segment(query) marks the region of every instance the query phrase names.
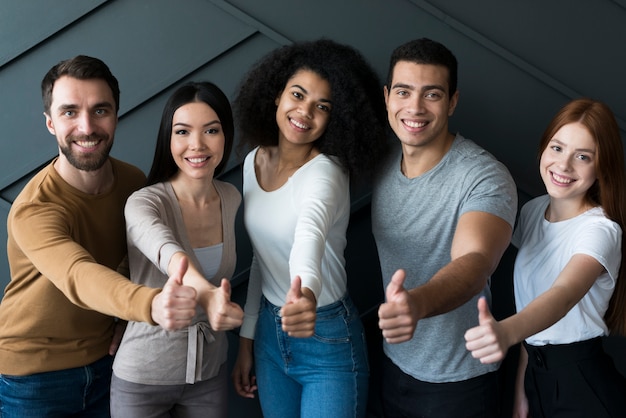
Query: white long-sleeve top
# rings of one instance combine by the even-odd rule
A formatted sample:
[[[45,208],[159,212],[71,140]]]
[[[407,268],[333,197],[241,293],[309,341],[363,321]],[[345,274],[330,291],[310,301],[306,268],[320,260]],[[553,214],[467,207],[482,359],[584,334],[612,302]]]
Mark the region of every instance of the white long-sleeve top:
[[[270,302],[277,306],[283,306],[292,279],[299,275],[302,280],[302,286],[311,289],[316,298],[318,307],[331,304],[345,295],[347,283],[344,254],[350,211],[349,178],[347,174],[337,162],[321,153],[298,169],[281,188],[270,192],[263,190],[258,183],[255,172],[254,162],[258,147],[245,157],[243,172],[244,222],[253,247],[253,258],[250,274],[244,321],[239,335],[253,339],[262,294]]]

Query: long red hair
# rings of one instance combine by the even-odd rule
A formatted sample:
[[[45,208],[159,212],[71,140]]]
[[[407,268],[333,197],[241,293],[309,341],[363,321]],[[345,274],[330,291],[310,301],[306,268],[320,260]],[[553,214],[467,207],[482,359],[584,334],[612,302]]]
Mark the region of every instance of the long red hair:
[[[619,274],[615,289],[605,316],[606,323],[612,334],[626,335],[626,267],[626,247],[625,243],[626,229],[626,177],[624,159],[624,152],[618,125],[610,108],[604,103],[586,98],[580,98],[572,101],[565,105],[555,116],[546,129],[541,139],[540,146],[540,155],[545,149],[551,139],[562,126],[571,123],[580,123],[586,127],[594,139],[596,144],[595,166],[597,178],[596,182],[587,192],[586,198],[592,203],[601,206],[608,217],[619,225],[622,230],[622,239],[621,248],[622,256]]]

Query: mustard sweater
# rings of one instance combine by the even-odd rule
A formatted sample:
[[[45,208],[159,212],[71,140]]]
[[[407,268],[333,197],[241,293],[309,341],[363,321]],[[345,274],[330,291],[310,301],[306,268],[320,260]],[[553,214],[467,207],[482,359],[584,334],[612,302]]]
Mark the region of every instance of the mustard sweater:
[[[31,179],[14,202],[8,216],[8,236],[7,249],[11,278],[0,306],[0,374],[24,375],[84,366],[107,355],[114,327],[114,317],[151,323],[151,300],[160,291],[134,284],[116,271],[126,256],[125,224],[123,210],[127,197],[145,184],[145,176],[139,169],[115,159],[111,159],[115,180],[114,186],[107,193],[96,195],[86,194],[72,187],[63,180],[53,167],[54,161]]]

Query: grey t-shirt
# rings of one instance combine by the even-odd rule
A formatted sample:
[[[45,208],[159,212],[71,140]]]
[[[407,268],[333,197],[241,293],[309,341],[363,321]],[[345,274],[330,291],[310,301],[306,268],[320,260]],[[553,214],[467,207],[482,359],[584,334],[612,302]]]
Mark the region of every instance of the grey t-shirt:
[[[425,283],[451,260],[450,251],[458,220],[465,212],[480,211],[490,213],[503,219],[513,227],[517,209],[517,194],[514,182],[507,168],[481,147],[457,134],[449,151],[435,167],[417,178],[409,179],[401,173],[401,150],[399,146],[391,153],[377,174],[374,185],[372,203],[372,227],[379,254],[385,289],[396,269],[403,268],[407,273],[405,288],[410,289]],[[412,339],[404,343],[396,344],[384,343],[384,352],[401,370],[419,380],[436,383],[466,380],[497,369],[499,364],[483,365],[465,349],[464,332],[478,324],[477,299],[484,294],[490,300],[490,289],[486,287],[482,292],[457,309],[444,314],[420,320]]]

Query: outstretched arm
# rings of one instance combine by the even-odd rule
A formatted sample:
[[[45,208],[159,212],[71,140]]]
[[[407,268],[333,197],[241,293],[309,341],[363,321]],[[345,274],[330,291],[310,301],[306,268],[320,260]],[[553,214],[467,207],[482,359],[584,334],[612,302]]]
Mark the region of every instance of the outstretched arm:
[[[460,217],[451,247],[451,261],[434,275],[429,281],[418,287],[406,290],[402,286],[400,302],[387,300],[379,309],[380,327],[383,331],[383,336],[391,343],[401,343],[411,338],[420,319],[445,313],[457,308],[479,293],[486,285],[489,276],[493,273],[509,243],[512,230],[510,225],[505,220],[489,213],[476,211],[466,213]],[[386,294],[398,294],[398,278],[389,284]],[[396,272],[393,277],[405,274]]]
[[[465,335],[467,349],[471,351],[473,356],[479,359],[484,363],[492,363],[503,359],[509,347],[551,326],[565,316],[573,306],[581,300],[605,269],[594,257],[582,254],[575,254],[570,260],[554,282],[551,288],[536,298],[518,313],[501,321],[495,321],[489,312],[485,303],[479,301],[479,325],[467,331]]]

